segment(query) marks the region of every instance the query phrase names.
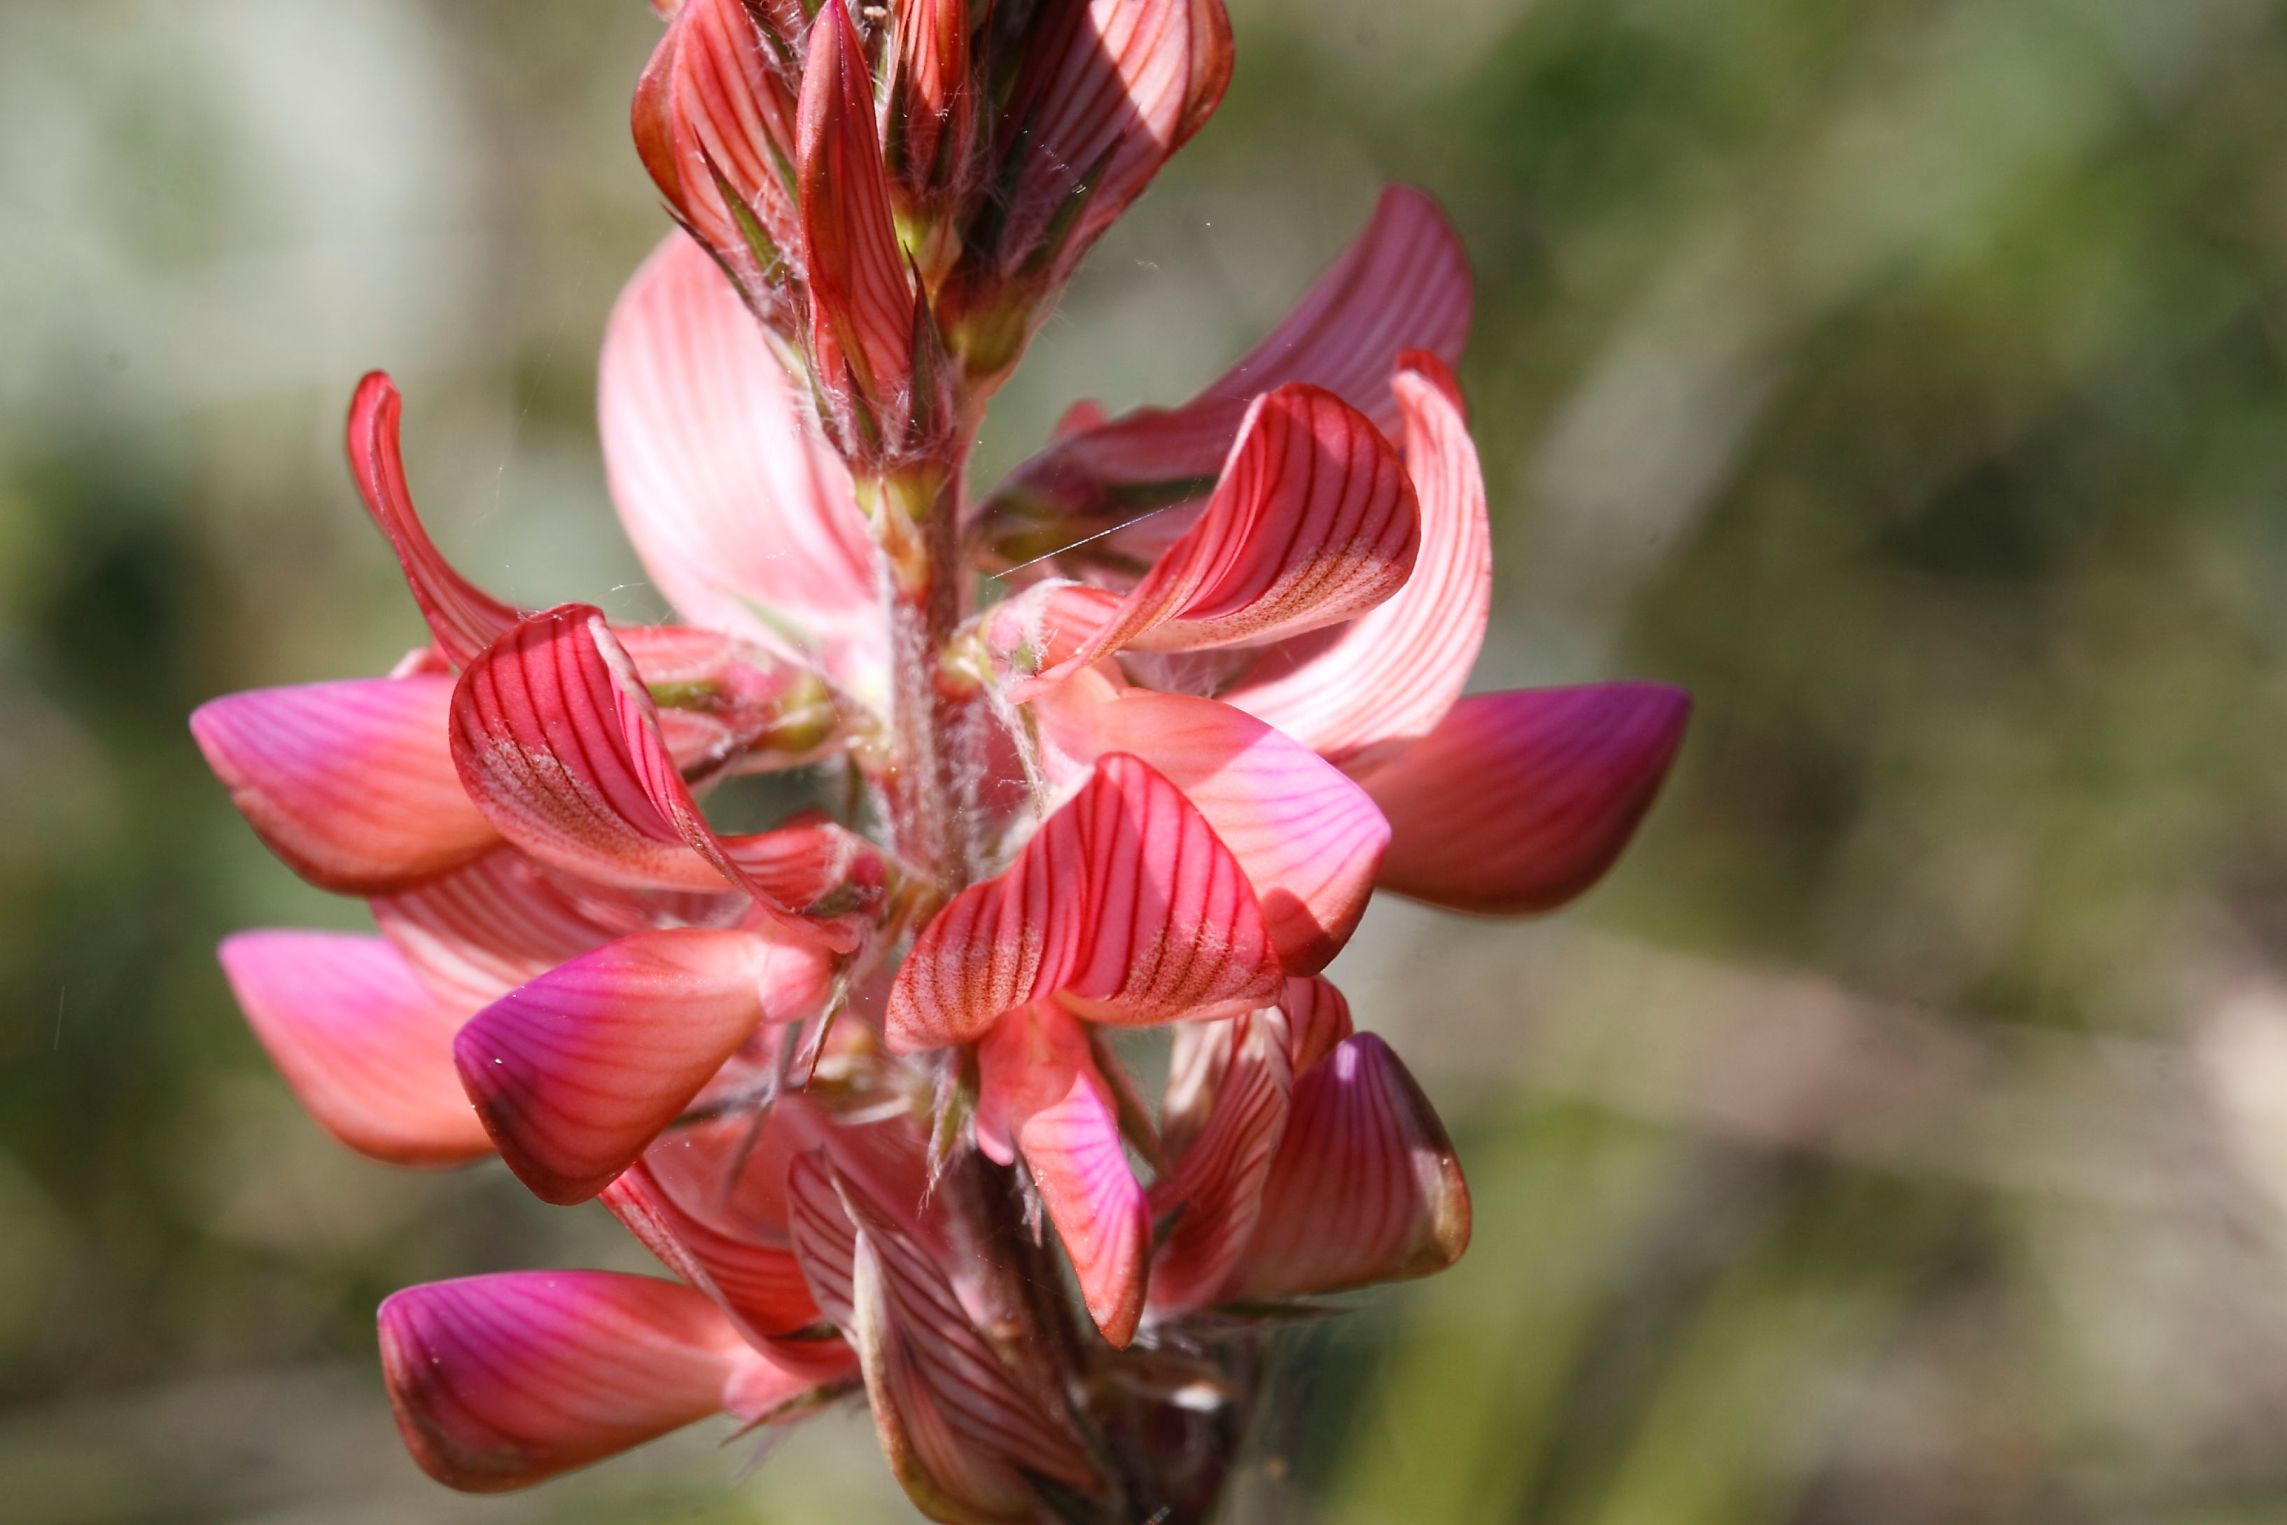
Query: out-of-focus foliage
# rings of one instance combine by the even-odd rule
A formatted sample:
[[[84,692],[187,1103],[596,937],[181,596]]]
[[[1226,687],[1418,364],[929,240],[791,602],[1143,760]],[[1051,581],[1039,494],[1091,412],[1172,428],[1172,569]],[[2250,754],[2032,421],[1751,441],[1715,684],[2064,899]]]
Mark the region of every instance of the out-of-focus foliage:
[[[1485,684],[1643,674],[1690,684],[1700,703],[1682,774],[1613,883],[1556,924],[1519,928],[1382,909],[1337,969],[1367,1021],[1392,1029],[1457,1127],[1478,1200],[1478,1243],[1456,1272],[1304,1331],[1233,1514],[1241,1521],[2212,1525],[2287,1509],[2287,233],[2287,11],[2248,0],[1238,0],[1239,72],[1224,112],[1097,255],[993,420],[989,459],[1014,461],[1073,393],[1166,400],[1218,369],[1337,246],[1387,177],[1424,183],[1452,209],[1479,270],[1480,322],[1465,372],[1499,518],[1502,616]],[[402,1281],[527,1264],[643,1264],[603,1214],[539,1209],[497,1172],[405,1177],[350,1159],[300,1117],[231,1009],[209,949],[239,925],[357,921],[269,861],[198,766],[182,716],[216,691],[384,668],[420,630],[338,464],[337,419],[359,370],[387,364],[406,387],[415,488],[454,553],[507,592],[659,612],[610,522],[590,423],[592,354],[614,289],[663,225],[624,138],[624,101],[655,24],[636,0],[14,1],[0,10],[0,974],[0,1513],[26,1522],[898,1519],[861,1418],[813,1424],[742,1483],[747,1452],[702,1435],[502,1504],[448,1498],[396,1454],[371,1361],[371,1305]]]

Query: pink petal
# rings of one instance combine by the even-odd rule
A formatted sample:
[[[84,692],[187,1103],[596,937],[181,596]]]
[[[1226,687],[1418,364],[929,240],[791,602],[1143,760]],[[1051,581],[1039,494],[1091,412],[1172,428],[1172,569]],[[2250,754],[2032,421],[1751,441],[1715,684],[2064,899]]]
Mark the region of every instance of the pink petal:
[[[1551,909],[1585,890],[1609,868],[1650,806],[1678,749],[1690,706],[1682,690],[1649,683],[1610,683],[1470,696],[1461,700],[1431,734],[1362,780],[1389,819],[1393,836],[1381,870],[1384,887],[1439,905],[1475,912],[1518,913]]]
[[[826,1317],[858,1339],[863,1250],[875,1260],[879,1306],[890,1315],[899,1357],[895,1368],[868,1370],[869,1390],[880,1387],[894,1424],[944,1438],[928,1452],[931,1473],[941,1485],[958,1486],[973,1505],[984,1492],[999,1495],[1011,1466],[1085,1490],[1096,1486],[1094,1469],[1052,1406],[1053,1396],[1030,1394],[978,1330],[943,1270],[949,1254],[914,1216],[914,1200],[882,1192],[833,1165],[822,1151],[796,1160],[788,1175],[788,1188],[795,1247]],[[895,1438],[904,1445],[918,1438],[909,1433]],[[880,1338],[879,1319],[866,1333]]]
[[[1247,403],[1259,393],[1293,382],[1308,382],[1339,394],[1388,431],[1399,421],[1387,384],[1404,350],[1421,349],[1452,365],[1460,359],[1471,316],[1470,276],[1458,241],[1433,201],[1418,190],[1397,185],[1386,189],[1365,229],[1271,334],[1190,402],[1174,409],[1142,408],[1081,431],[1060,430],[1057,441],[1014,473],[995,500],[1041,518],[1115,515],[1121,502],[1183,500],[1203,490],[1187,484],[1215,475],[1241,427]]]
[[[352,471],[368,510],[395,550],[409,585],[440,649],[455,665],[467,663],[521,617],[516,609],[470,583],[453,569],[428,536],[415,510],[403,466],[400,439],[402,399],[388,375],[374,371],[360,381],[349,412],[347,445]]]
[[[1175,1215],[1173,1225],[1153,1260],[1150,1284],[1150,1307],[1163,1318],[1211,1304],[1233,1273],[1255,1232],[1263,1190],[1285,1128],[1292,1080],[1282,1031],[1266,1012],[1236,1017],[1218,1034],[1226,1054],[1213,1108],[1197,1137],[1175,1158],[1171,1173],[1155,1184],[1150,1200],[1154,1218]]]
[[[1470,1235],[1470,1202],[1452,1147],[1428,1102],[1398,1059],[1376,1035],[1354,1034],[1295,1082],[1288,1120],[1262,1193],[1259,1224],[1227,1296],[1260,1299],[1319,1294],[1434,1272],[1459,1260]]]
[[[967,0],[900,0],[892,9],[894,58],[884,116],[891,170],[905,201],[935,213],[970,172],[978,97],[971,78],[970,7]]]
[[[1086,1036],[1074,1018],[1052,1007],[1032,1005],[1003,1019],[980,1047],[981,1084],[977,1129],[986,1152],[1006,1161],[1010,1143],[1021,1153],[1072,1264],[1090,1314],[1110,1344],[1123,1349],[1132,1339],[1142,1310],[1152,1225],[1144,1193],[1127,1161],[1114,1094],[1092,1058]]]
[[[535,1194],[560,1205],[593,1197],[678,1116],[759,1024],[801,1020],[825,999],[829,966],[815,950],[755,933],[684,928],[635,934],[576,959],[487,1007],[464,1026],[453,1046],[461,1079],[506,1162]]]
[[[1079,0],[1046,8],[1024,40],[1025,58],[1000,120],[994,158],[1014,170],[972,257],[1001,281],[1037,270],[1037,284],[1049,292],[1060,286],[1089,246],[1145,188],[1163,163],[1202,125],[1222,98],[1233,63],[1230,24],[1220,0]]]
[[[781,301],[785,259],[798,243],[791,194],[777,167],[794,155],[795,82],[791,62],[794,35],[775,23],[766,8],[739,0],[693,0],[679,9],[640,78],[634,100],[633,129],[639,156],[682,223],[732,271],[758,308],[773,312]]]
[[[1278,988],[1279,968],[1246,874],[1200,814],[1166,778],[1131,756],[1103,757],[1087,785],[1039,827],[1007,872],[961,891],[922,932],[892,985],[885,1022],[890,1047],[899,1053],[975,1040],[1009,1009],[1051,996],[1087,1020],[1142,1025],[1242,1008]]]
[[[469,1014],[563,963],[619,937],[660,925],[729,926],[750,903],[743,895],[636,891],[587,883],[552,873],[518,850],[503,846],[460,868],[405,891],[369,902],[378,925],[438,999],[454,1010]]]
[[[1350,1005],[1340,991],[1325,978],[1289,979],[1279,1001],[1291,1071],[1298,1076],[1315,1068],[1334,1048],[1354,1034]]]
[[[424,1166],[459,1164],[491,1153],[491,1146],[452,1066],[452,1041],[460,1019],[437,1002],[401,957],[381,938],[320,932],[266,931],[236,934],[218,950],[223,970],[254,1032],[302,1103],[322,1126],[353,1150],[391,1163]]]
[[[1059,678],[1121,648],[1173,651],[1290,636],[1362,614],[1398,590],[1412,571],[1420,532],[1415,493],[1395,452],[1369,420],[1331,393],[1298,384],[1258,398],[1207,509],[1123,600],[1082,608],[1068,594],[1040,607],[1040,628],[1024,632],[1042,661],[1042,679]]]
[[[1160,1139],[1170,1158],[1182,1155],[1207,1124],[1218,1102],[1234,1049],[1234,1018],[1226,1022],[1185,1022],[1176,1027],[1160,1114]],[[1348,1003],[1332,983],[1321,977],[1294,977],[1285,981],[1275,1012],[1252,1014],[1282,1045],[1288,1073],[1299,1074],[1313,1066],[1353,1031]]]
[[[854,940],[849,928],[804,919],[800,912],[826,890],[879,875],[855,838],[824,822],[804,821],[751,837],[721,839],[708,826],[659,738],[654,707],[597,610],[567,604],[521,623],[468,667],[453,697],[453,754],[465,788],[503,836],[547,864],[614,884],[699,890],[739,885],[786,930],[846,949]]]
[[[350,680],[249,691],[210,701],[192,714],[190,727],[206,759],[263,841],[296,872],[323,888],[353,893],[383,892],[423,880],[466,862],[499,842],[497,834],[464,793],[449,750],[452,679],[419,674],[395,679]]]
[[[1324,966],[1348,940],[1371,893],[1390,830],[1370,797],[1335,768],[1247,713],[1213,700],[1116,687],[1090,672],[1038,698],[1036,710],[1053,783],[1063,771],[1084,769],[1105,753],[1131,753],[1162,773],[1198,811],[1240,864],[1259,899],[1264,923],[1285,968],[1309,973]]]
[[[1343,628],[1323,648],[1304,641],[1272,653],[1223,697],[1358,775],[1428,734],[1462,693],[1483,641],[1491,598],[1491,541],[1482,472],[1448,373],[1434,358],[1414,355],[1392,385],[1403,413],[1406,464],[1420,500],[1421,545],[1412,576],[1391,598]]]
[[[755,1356],[705,1297],[670,1281],[592,1271],[480,1276],[410,1287],[384,1301],[378,1315],[382,1362],[401,1433],[416,1461],[436,1480],[465,1491],[494,1492],[523,1487],[590,1463],[721,1411],[729,1383]]]
[[[828,395],[830,416],[853,404],[869,416],[877,445],[903,443],[904,418],[887,416],[887,410],[911,405],[916,298],[892,218],[866,52],[843,0],[827,0],[810,32],[800,103],[797,169],[804,264],[810,304],[813,370]]]
[[[884,664],[868,537],[844,467],[809,419],[809,406],[722,274],[689,239],[675,235],[654,252],[624,290],[607,329],[599,378],[599,414],[607,471],[623,523],[653,580],[685,618],[777,650],[800,650],[863,694],[879,688]]]

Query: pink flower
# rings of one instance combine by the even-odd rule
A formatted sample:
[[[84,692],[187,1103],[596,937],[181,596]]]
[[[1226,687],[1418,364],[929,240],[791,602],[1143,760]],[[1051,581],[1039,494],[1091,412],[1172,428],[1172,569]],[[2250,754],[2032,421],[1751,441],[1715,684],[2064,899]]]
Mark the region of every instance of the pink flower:
[[[965,442],[1080,255],[1210,112],[1229,75],[1230,29],[1214,0],[1066,0],[1024,13],[906,0],[866,27],[842,1],[680,0],[636,94],[637,149],[682,226],[636,273],[611,319],[598,383],[605,462],[624,526],[682,625],[616,626],[588,604],[522,609],[460,577],[416,516],[400,456],[397,391],[369,376],[349,414],[352,473],[426,620],[429,640],[388,676],[229,695],[193,716],[196,739],[256,831],[304,878],[369,900],[379,935],[254,931],[226,941],[221,962],[258,1036],[317,1121],[353,1148],[403,1165],[454,1166],[491,1154],[548,1202],[602,1201],[676,1279],[537,1271],[412,1287],[381,1309],[383,1364],[407,1446],[433,1476],[478,1491],[525,1485],[712,1414],[778,1424],[862,1391],[892,1470],[922,1512],[948,1521],[1204,1514],[1236,1425],[1184,1462],[1148,1443],[1211,1391],[1243,1406],[1246,1377],[1200,1329],[1252,1331],[1247,1309],[1436,1271],[1463,1253],[1472,1209],[1450,1142],[1420,1087],[1324,977],[1377,887],[1476,913],[1546,911],[1599,878],[1643,817],[1681,740],[1686,700],[1650,683],[1463,695],[1487,622],[1491,572],[1486,496],[1453,373],[1469,318],[1469,281],[1451,231],[1424,196],[1400,189],[1272,337],[1189,404],[1107,419],[1087,404],[991,498],[967,504]],[[802,769],[837,778],[849,807],[729,833],[701,802],[731,775]],[[1156,1109],[1139,1093],[1112,1032],[1169,1028],[1172,1073]],[[981,570],[1015,586],[1003,603],[975,607]],[[1058,1250],[1082,1292],[1065,1306]]]

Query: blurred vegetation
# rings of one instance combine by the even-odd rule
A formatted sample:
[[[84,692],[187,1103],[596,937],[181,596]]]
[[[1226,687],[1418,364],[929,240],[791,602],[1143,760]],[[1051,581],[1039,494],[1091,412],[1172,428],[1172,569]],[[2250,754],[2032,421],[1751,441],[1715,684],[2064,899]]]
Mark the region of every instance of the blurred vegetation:
[[[1098,253],[993,420],[989,459],[1015,461],[1076,393],[1118,404],[1183,395],[1267,324],[1396,177],[1427,185],[1453,212],[1478,269],[1480,322],[1464,371],[1499,519],[1501,604],[1484,685],[1642,674],[1690,684],[1700,706],[1682,772],[1619,875],[1575,912],[1522,928],[1381,907],[1336,972],[1453,1118],[1477,1196],[1478,1242],[1461,1268],[1301,1334],[1233,1517],[1242,1521],[2218,1525],[2287,1512],[2287,583],[2287,8],[2243,0],[1234,0],[1241,68],[1222,115]],[[338,463],[338,415],[360,370],[386,364],[406,387],[415,490],[462,564],[511,593],[661,611],[612,527],[590,421],[593,351],[614,290],[664,225],[624,139],[624,100],[655,29],[635,0],[11,1],[0,15],[0,793],[0,1222],[0,1513],[23,1522],[900,1519],[861,1418],[814,1423],[760,1467],[701,1433],[508,1502],[450,1499],[397,1454],[371,1362],[370,1308],[401,1282],[517,1265],[642,1263],[602,1213],[543,1210],[495,1173],[410,1178],[347,1157],[300,1117],[229,1005],[210,947],[245,924],[357,922],[268,860],[201,769],[182,717],[214,692],[384,668],[420,631]]]

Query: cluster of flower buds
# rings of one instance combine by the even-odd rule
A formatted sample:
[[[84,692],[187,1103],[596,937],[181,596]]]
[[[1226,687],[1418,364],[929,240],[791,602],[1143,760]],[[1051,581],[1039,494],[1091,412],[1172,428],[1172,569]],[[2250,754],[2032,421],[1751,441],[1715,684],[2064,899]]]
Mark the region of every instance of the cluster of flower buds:
[[[493,1156],[549,1203],[603,1202],[675,1277],[523,1272],[408,1288],[380,1310],[382,1358],[406,1444],[432,1475],[467,1490],[521,1487],[715,1413],[775,1425],[862,1393],[894,1473],[922,1512],[945,1521],[1203,1519],[1232,1455],[1267,1320],[1305,1299],[1441,1269],[1465,1248],[1471,1208],[1450,1144],[1421,1089],[1324,976],[1377,888],[1479,914],[1546,911],[1599,877],[1647,810],[1679,743],[1688,704],[1675,689],[1634,682],[1463,696],[1486,627],[1491,573],[1486,497],[1453,372],[1469,321],[1469,277],[1449,228],[1425,196],[1397,189],[1281,327],[1191,403],[1109,418],[1085,403],[1002,489],[972,506],[962,490],[970,426],[1082,252],[1212,109],[1229,74],[1229,29],[1216,0],[906,0],[854,17],[841,0],[679,0],[636,97],[637,144],[682,227],[638,270],[611,319],[600,368],[601,433],[613,496],[640,557],[685,624],[617,625],[586,604],[526,611],[459,576],[416,517],[400,456],[398,393],[377,374],[356,392],[348,448],[362,499],[396,553],[431,637],[388,676],[234,694],[199,710],[194,735],[255,831],[308,881],[370,902],[379,935],[254,931],[225,942],[222,965],[258,1037],[318,1122],[366,1155],[429,1167]],[[802,770],[843,780],[845,804],[747,834],[717,830],[698,801],[734,775]],[[1146,1100],[1120,1028],[1172,1030],[1165,1094]]]

